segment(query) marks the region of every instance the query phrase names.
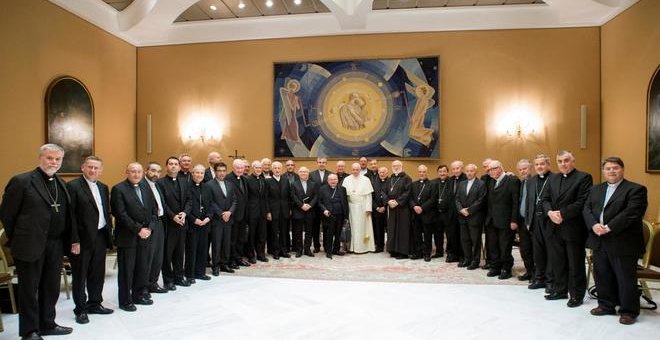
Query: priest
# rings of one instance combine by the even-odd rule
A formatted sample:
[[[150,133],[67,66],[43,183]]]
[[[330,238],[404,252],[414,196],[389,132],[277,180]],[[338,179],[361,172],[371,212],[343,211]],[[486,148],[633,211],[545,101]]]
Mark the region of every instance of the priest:
[[[387,195],[386,199],[388,210],[387,243],[387,251],[394,257],[398,259],[406,259],[410,255],[411,231],[411,216],[410,209],[408,205],[411,189],[412,179],[402,171],[402,162],[395,159],[392,163],[392,175],[389,179],[386,187]]]

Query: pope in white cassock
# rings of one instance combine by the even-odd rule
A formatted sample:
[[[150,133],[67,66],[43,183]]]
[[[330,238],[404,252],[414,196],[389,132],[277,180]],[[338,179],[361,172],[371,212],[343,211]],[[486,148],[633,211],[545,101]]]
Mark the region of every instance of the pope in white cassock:
[[[372,195],[373,189],[369,178],[360,174],[361,169],[359,163],[352,163],[351,176],[345,177],[342,186],[346,188],[348,198],[349,212],[349,216],[351,227],[351,243],[350,250],[356,253],[375,252],[374,238],[371,214],[372,210]]]

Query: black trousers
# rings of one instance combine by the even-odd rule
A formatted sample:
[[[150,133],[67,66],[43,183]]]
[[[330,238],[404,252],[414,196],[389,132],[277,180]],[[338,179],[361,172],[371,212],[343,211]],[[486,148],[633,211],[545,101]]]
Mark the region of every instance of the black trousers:
[[[440,210],[437,220],[437,224],[436,231],[434,234],[435,249],[435,253],[439,256],[444,256],[445,250],[445,243],[444,245],[445,238],[445,234],[447,231],[452,220],[448,213]],[[459,222],[459,235],[460,233],[460,220]]]
[[[19,335],[24,336],[32,332],[55,328],[56,311],[55,306],[59,297],[63,251],[63,245],[61,240],[50,240],[46,242],[45,250],[39,259],[30,262],[14,259],[18,276],[18,291],[17,295],[19,315]]]
[[[282,216],[273,216],[271,223],[271,239],[272,248],[269,248],[269,253],[275,256],[278,256],[284,253],[288,253],[287,239],[289,232],[289,219]]]
[[[552,287],[553,291],[562,294],[569,292],[570,296],[579,299],[584,297],[586,290],[585,250],[585,241],[565,240],[555,230],[551,235],[548,245],[549,249],[550,264],[552,267],[553,280]]]
[[[231,226],[231,239],[230,246],[231,260],[234,262],[238,262],[244,254],[245,250],[245,244],[247,243],[249,231],[248,226],[245,220],[235,220]]]
[[[120,306],[134,303],[133,299],[144,296],[148,292],[149,276],[150,267],[149,262],[150,238],[146,239],[139,239],[137,247],[126,247],[118,248],[117,254],[118,260],[118,301]]]
[[[152,224],[152,231],[149,238],[150,240],[148,261],[149,271],[149,284],[154,285],[158,283],[159,278],[163,265],[165,245],[165,236],[166,232],[165,227],[165,222],[161,219]]]
[[[210,232],[210,235],[212,251],[212,267],[215,269],[222,265],[227,265],[232,259],[231,249],[232,233],[232,227],[231,220],[228,224],[223,221],[212,224]]]
[[[509,225],[503,227],[497,227],[491,224],[486,229],[488,237],[486,241],[490,241],[488,248],[491,260],[491,268],[497,270],[502,270],[511,271],[513,264],[512,247],[515,234],[515,231],[511,230]]]
[[[266,251],[266,240],[267,236],[266,223],[267,221],[265,216],[260,216],[255,218],[250,218],[249,225],[249,232],[247,252],[247,257],[254,259],[256,252],[256,256],[261,258],[265,257]]]
[[[312,208],[314,211],[314,219],[312,224],[311,235],[310,233],[314,246],[315,250],[320,250],[321,245],[321,241],[320,237],[321,233],[321,217],[322,213],[314,208]]]
[[[375,249],[378,251],[383,251],[385,246],[385,232],[387,228],[387,213],[378,213],[375,209],[372,213],[372,222],[374,234]]]
[[[94,243],[90,245],[81,245],[81,251],[79,255],[69,257],[72,270],[72,294],[75,305],[74,312],[77,315],[86,311],[88,307],[92,307],[100,305],[103,300],[102,293],[104,285],[106,262],[106,252],[108,241],[107,228],[98,230]]]
[[[546,219],[541,215],[537,214],[534,219],[531,228],[533,256],[535,266],[534,277],[534,281],[540,282],[544,282],[548,284],[552,284],[552,272],[549,263],[550,258],[549,257],[547,244],[549,235],[548,224],[547,226]]]
[[[192,278],[204,276],[206,273],[206,264],[208,253],[208,247],[207,249],[210,222],[204,226],[199,226],[192,224],[188,226],[188,230],[186,238],[185,257],[185,276],[188,278]]]
[[[420,216],[413,211],[413,217],[412,230],[413,236],[411,240],[411,244],[410,247],[411,251],[411,255],[421,256],[424,248],[424,225]]]
[[[293,218],[293,238],[292,243],[293,251],[298,252],[309,251],[312,244],[314,219],[313,213],[307,212],[303,218]],[[304,243],[303,240],[303,231],[304,233]]]
[[[598,304],[603,308],[613,311],[616,305],[620,305],[619,314],[629,314],[637,317],[640,312],[640,302],[639,293],[637,285],[637,256],[617,256],[613,254],[603,245],[600,249],[593,251],[594,271],[594,276],[598,298]]]
[[[464,260],[471,264],[479,264],[481,257],[482,240],[481,236],[483,227],[481,223],[476,223],[470,221],[470,217],[459,217],[461,229],[461,240],[464,256]]]
[[[422,254],[430,256],[432,252],[433,242],[434,239],[437,239],[437,235],[440,233],[439,230],[439,226],[437,222],[438,221],[434,221],[429,223],[422,223],[423,231],[423,245]],[[439,247],[442,251],[443,246],[441,244]],[[438,243],[436,243],[436,250],[438,247]]]
[[[445,232],[447,237],[447,254],[461,258],[463,257],[463,253],[460,241],[460,225],[457,216],[451,216]]]
[[[273,255],[273,250],[275,247],[273,244],[274,237],[273,234],[272,221],[267,221],[266,224],[266,234],[267,232],[266,239],[266,247],[267,253]],[[276,247],[279,248],[279,246]]]
[[[345,217],[342,215],[333,215],[332,218],[323,217],[324,229],[323,237],[324,243],[324,251],[327,253],[337,253],[340,248],[340,239],[341,231]]]
[[[184,277],[184,262],[186,238],[187,231],[185,227],[177,224],[168,222],[167,231],[167,235],[165,241],[165,256],[163,262],[162,274],[164,283],[171,283]]]
[[[525,267],[527,273],[534,273],[535,271],[533,255],[533,244],[531,232],[527,228],[526,224],[522,216],[516,231],[519,237],[519,251]]]

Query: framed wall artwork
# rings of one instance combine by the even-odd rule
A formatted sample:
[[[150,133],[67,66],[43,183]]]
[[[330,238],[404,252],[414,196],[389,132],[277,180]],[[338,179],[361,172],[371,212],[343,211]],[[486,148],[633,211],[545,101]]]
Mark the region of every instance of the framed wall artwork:
[[[660,66],[658,66],[651,79],[649,86],[647,104],[647,143],[646,172],[660,172]]]
[[[439,82],[440,74],[438,57],[420,57],[418,58],[288,63],[275,63],[274,68],[274,125],[274,157],[279,158],[308,158],[325,157],[330,158],[353,157],[439,158],[439,135],[440,109]]]
[[[48,87],[45,100],[46,120],[46,137],[47,143],[55,143],[65,148],[65,155],[59,174],[80,174],[81,161],[86,157],[94,153],[94,108],[90,93],[81,81],[73,77],[65,76],[53,80]]]

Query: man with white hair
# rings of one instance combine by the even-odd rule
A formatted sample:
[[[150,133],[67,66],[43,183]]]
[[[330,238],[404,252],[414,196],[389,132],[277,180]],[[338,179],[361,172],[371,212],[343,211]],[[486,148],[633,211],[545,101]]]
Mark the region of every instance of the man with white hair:
[[[257,160],[252,162],[253,174],[246,176],[246,180],[248,191],[248,202],[247,209],[249,230],[247,247],[246,251],[249,263],[256,264],[255,255],[256,252],[256,259],[262,262],[269,262],[265,255],[266,241],[267,236],[266,223],[268,200],[266,180],[262,172],[262,163]]]
[[[271,168],[272,160],[269,158],[263,158],[261,161],[262,169],[262,173],[265,178],[269,178],[272,176],[272,172]]]
[[[71,253],[75,255],[79,254],[80,248],[77,230],[73,226],[73,212],[69,195],[66,185],[56,174],[62,165],[64,150],[57,144],[44,144],[39,149],[39,166],[35,169],[12,177],[6,187],[0,207],[0,219],[3,223],[15,263],[18,276],[19,336],[29,339],[40,339],[40,335],[62,335],[72,333],[72,328],[60,326],[55,323],[56,312],[55,308],[60,292],[60,277],[63,255]]]
[[[412,183],[412,192],[410,202],[413,218],[413,232],[414,236],[413,243],[413,254],[412,259],[419,259],[423,256],[426,262],[431,261],[432,243],[433,235],[437,233],[438,228],[437,221],[437,211],[436,207],[437,197],[437,186],[428,179],[428,167],[422,164],[418,166],[419,179]]]
[[[268,192],[268,201],[269,199],[267,218],[271,223],[271,244],[268,250],[272,255],[276,261],[281,257],[289,258],[290,257],[287,243],[289,239],[289,226],[291,210],[290,201],[290,182],[282,175],[282,164],[277,161],[272,163],[272,167],[273,176],[266,180]]]
[[[447,238],[447,256],[446,261],[447,263],[456,262],[460,262],[463,258],[463,253],[460,241],[460,225],[458,219],[458,215],[455,209],[451,209],[450,223],[447,226],[446,232]],[[449,187],[451,195],[451,199],[454,200],[459,184],[467,179],[463,171],[464,163],[459,160],[451,162],[450,167],[451,175],[449,179]]]
[[[371,194],[373,190],[371,182],[367,177],[360,175],[360,163],[353,163],[351,169],[351,175],[345,178],[342,185],[346,190],[348,198],[349,217],[351,226],[351,245],[350,250],[356,253],[363,253],[375,251],[375,247],[372,222],[371,218],[372,206],[372,198]]]
[[[345,161],[342,160],[338,160],[336,164],[336,173],[338,178],[339,184],[340,186],[343,182],[343,181],[348,175],[345,171],[346,165]]]
[[[213,151],[208,154],[208,161],[209,167],[205,169],[204,178],[204,182],[207,182],[215,178],[215,172],[214,168],[216,164],[220,163],[222,160],[220,153],[216,151]]]
[[[469,164],[465,167],[466,171],[466,181],[461,182],[457,191],[455,204],[459,214],[459,219],[461,227],[461,242],[463,247],[464,261],[458,267],[467,267],[468,270],[473,270],[479,267],[482,243],[481,238],[483,227],[485,204],[487,189],[485,183],[476,177],[477,166],[474,164]]]
[[[386,200],[388,208],[387,249],[391,256],[397,259],[407,259],[411,251],[411,240],[412,234],[410,209],[408,205],[411,191],[411,186],[412,180],[403,170],[402,161],[396,160],[392,162],[392,174],[389,179],[386,188],[387,195]]]
[[[244,250],[244,246],[247,241],[248,236],[247,217],[246,209],[247,207],[248,191],[244,172],[245,170],[245,162],[241,159],[234,159],[232,166],[232,172],[226,175],[225,180],[230,183],[236,188],[235,192],[236,200],[236,207],[233,215],[234,221],[232,225],[230,253],[231,253],[231,262],[226,265],[233,269],[238,269],[239,266],[250,266],[249,262],[242,258]]]
[[[375,252],[379,253],[384,251],[385,241],[385,231],[387,227],[387,195],[388,169],[385,167],[381,167],[377,172],[376,178],[372,179],[372,186],[374,190],[372,194],[372,221],[374,232]]]
[[[299,179],[293,185],[291,189],[291,196],[293,203],[292,209],[293,229],[293,249],[296,253],[296,257],[301,257],[303,253],[308,256],[315,257],[311,250],[312,240],[312,225],[314,223],[314,216],[317,205],[319,185],[315,181],[310,180],[308,167],[300,167],[298,171]],[[303,240],[303,231],[304,233],[304,243]]]

